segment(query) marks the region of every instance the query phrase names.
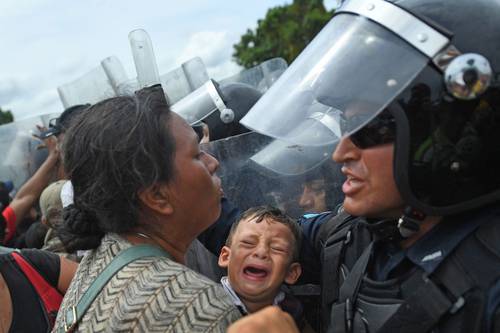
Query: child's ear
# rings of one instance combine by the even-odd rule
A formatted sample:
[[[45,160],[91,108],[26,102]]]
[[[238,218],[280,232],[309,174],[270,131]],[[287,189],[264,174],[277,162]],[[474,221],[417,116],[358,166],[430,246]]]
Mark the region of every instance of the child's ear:
[[[173,207],[170,202],[170,199],[168,189],[168,185],[164,184],[156,184],[147,188],[140,190],[138,194],[139,199],[143,205],[162,215],[171,215],[173,212]]]
[[[229,264],[229,262],[231,251],[229,247],[227,246],[223,246],[219,255],[218,261],[218,265],[222,268],[227,268]]]
[[[295,283],[298,279],[300,276],[302,272],[301,265],[297,262],[293,262],[290,266],[286,275],[285,278],[284,282],[291,285]]]

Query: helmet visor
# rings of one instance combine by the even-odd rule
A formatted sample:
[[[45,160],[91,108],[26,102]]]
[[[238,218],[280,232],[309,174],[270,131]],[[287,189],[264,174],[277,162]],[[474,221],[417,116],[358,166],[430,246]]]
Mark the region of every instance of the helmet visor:
[[[267,170],[275,174],[286,176],[296,176],[301,175],[317,167],[326,160],[330,160],[335,146],[331,145],[309,147],[305,147],[295,144],[291,144],[285,141],[279,140],[274,140],[250,157],[250,161],[256,164],[256,167],[260,166],[263,170]]]
[[[301,152],[298,147],[281,146],[281,142],[254,132],[244,134],[202,144],[200,148],[217,158],[219,165],[217,173],[221,180],[225,195],[231,202],[242,210],[261,205],[271,205],[280,208],[288,214],[297,218],[306,212],[321,211],[332,209],[344,199],[340,188],[345,178],[340,171],[340,167],[328,158],[330,154],[324,146],[324,163],[308,163],[308,149]],[[301,164],[296,164],[290,161],[296,154],[303,159]],[[314,200],[313,192],[318,192]],[[322,152],[314,151],[313,155]]]
[[[427,64],[428,58],[396,35],[372,21],[364,17],[346,13],[340,13],[333,18],[272,87],[256,104],[241,121],[244,126],[269,136],[301,145],[317,145],[322,146],[336,143],[343,136],[350,135],[368,123],[388,105],[413,79]]]

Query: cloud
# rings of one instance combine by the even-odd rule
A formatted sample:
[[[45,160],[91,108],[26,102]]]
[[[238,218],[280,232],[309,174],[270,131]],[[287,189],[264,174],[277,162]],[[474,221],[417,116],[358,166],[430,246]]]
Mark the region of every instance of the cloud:
[[[6,79],[0,81],[0,107],[5,110],[12,110],[15,120],[20,120],[36,114],[55,113],[61,112],[62,107],[56,90],[52,85],[50,81],[43,77],[33,76],[20,77],[14,79],[10,78]]]
[[[226,31],[201,31],[192,34],[189,38],[185,46],[177,57],[176,63],[180,64],[190,59],[194,56],[200,57],[205,65],[210,78],[221,79],[234,75],[243,69],[232,60],[233,45],[238,40],[239,36],[233,33]]]
[[[216,80],[221,80],[228,77],[233,76],[233,75],[238,73],[244,69],[231,60],[227,60],[220,64],[216,66],[208,67],[207,70],[209,74],[210,77],[215,79]]]
[[[178,61],[183,62],[191,58],[196,55],[202,58],[207,67],[214,67],[219,65],[225,61],[232,52],[232,45],[233,43],[228,32],[224,31],[201,31],[191,35],[186,45],[180,53],[180,54],[177,58]]]
[[[5,105],[5,109],[16,110],[18,111],[14,113],[15,120],[20,120],[32,117],[33,115],[44,114],[49,114],[60,113],[62,110],[62,105],[55,89],[51,88],[38,92],[29,98],[24,98],[15,100],[11,103]]]
[[[0,81],[0,107],[10,102],[17,97],[22,95],[23,93],[22,89],[21,89],[16,81],[12,79],[7,79],[9,80],[4,80]]]
[[[34,13],[39,10],[40,7],[44,6],[48,2],[45,0],[32,0],[28,1],[6,0],[2,0],[0,3],[0,19],[6,19],[10,18],[14,16],[24,15]]]

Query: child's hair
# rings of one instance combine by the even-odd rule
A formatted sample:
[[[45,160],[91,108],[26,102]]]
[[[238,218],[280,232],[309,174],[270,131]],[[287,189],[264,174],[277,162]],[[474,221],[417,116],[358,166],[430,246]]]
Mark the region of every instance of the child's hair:
[[[302,232],[301,228],[297,222],[278,208],[270,206],[256,206],[248,209],[239,216],[238,220],[233,223],[226,241],[226,246],[231,246],[232,238],[241,221],[249,219],[255,219],[254,223],[259,223],[265,219],[269,219],[275,222],[282,223],[288,227],[294,236],[294,242],[292,262],[295,262],[299,260],[302,238]]]

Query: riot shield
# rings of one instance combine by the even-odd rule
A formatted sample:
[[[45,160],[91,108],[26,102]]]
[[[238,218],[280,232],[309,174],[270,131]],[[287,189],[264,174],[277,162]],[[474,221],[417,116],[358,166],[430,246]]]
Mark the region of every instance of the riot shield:
[[[74,81],[68,83],[60,86],[57,89],[60,99],[65,109],[71,106],[79,104],[84,104],[88,103],[93,104],[105,99],[116,96],[116,93],[107,76],[105,71],[102,66],[98,66]]]
[[[108,57],[101,62],[100,66],[93,69],[76,80],[60,86],[57,89],[64,108],[79,104],[84,104],[88,103],[93,104],[105,99],[121,95],[129,95],[140,88],[137,79],[130,79],[126,74],[120,61],[115,57]],[[165,92],[168,96],[170,103],[175,103],[195,90],[203,85],[209,78],[205,67],[201,59],[197,57],[184,62],[180,67],[160,76],[160,81]]]
[[[168,96],[170,104],[175,103],[199,88],[209,80],[209,77],[205,66],[201,58],[195,57],[185,62],[179,67],[167,73],[159,76],[163,88]]]
[[[242,83],[247,84],[257,89],[263,93],[268,90],[287,68],[288,66],[286,62],[283,58],[274,58],[263,62],[260,64],[249,69],[244,70],[232,76],[223,79],[218,82],[222,85],[229,83]]]
[[[306,213],[315,213],[327,210],[333,210],[343,199],[341,188],[344,178],[340,170],[340,166],[334,163],[329,157],[320,164],[308,169],[294,168],[298,172],[283,174],[281,168],[269,168],[270,163],[265,163],[259,158],[259,154],[275,142],[275,139],[253,132],[203,144],[201,147],[219,160],[219,168],[217,173],[221,179],[225,197],[242,210],[255,206],[268,204],[282,209],[291,216],[296,218]],[[314,206],[305,201],[304,196],[311,196],[311,184],[315,181],[313,190],[317,192],[317,199],[323,199],[323,205]],[[267,161],[272,160],[272,154],[276,154],[276,159],[286,164],[286,154],[273,148],[272,153],[268,152]]]
[[[0,125],[0,154],[4,156],[3,160],[0,164],[0,173],[2,180],[12,180],[14,184],[15,188],[19,188],[26,180],[30,178],[43,162],[47,156],[47,150],[37,148],[43,142],[32,136],[38,133],[37,125],[48,126],[49,119],[56,117],[56,114],[38,116],[7,124]]]
[[[159,74],[151,40],[145,30],[138,29],[130,32],[129,37],[130,44],[136,70],[137,77],[129,79],[120,61],[114,56],[103,59],[100,65],[76,80],[58,87],[58,92],[64,108],[79,104],[93,104],[108,98],[123,95],[130,95],[140,89],[160,82],[170,104],[174,104],[210,80],[204,64],[201,59],[197,57],[184,62],[181,66],[162,75]]]
[[[132,93],[137,90],[137,82],[130,82],[123,66],[117,57],[112,56],[106,58],[101,61],[101,65],[106,75],[108,80],[116,95],[128,95]]]
[[[129,40],[136,70],[138,84],[140,89],[160,83],[158,70],[151,40],[147,32],[142,29],[137,29],[129,32]]]

